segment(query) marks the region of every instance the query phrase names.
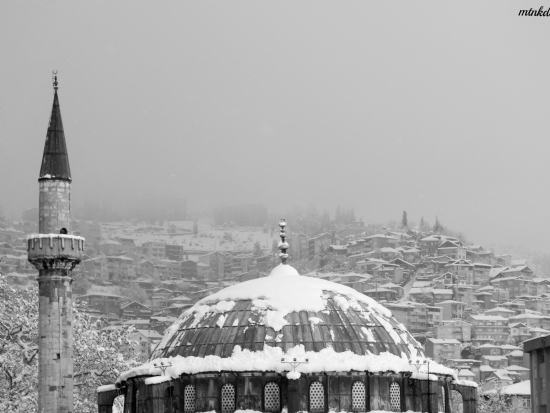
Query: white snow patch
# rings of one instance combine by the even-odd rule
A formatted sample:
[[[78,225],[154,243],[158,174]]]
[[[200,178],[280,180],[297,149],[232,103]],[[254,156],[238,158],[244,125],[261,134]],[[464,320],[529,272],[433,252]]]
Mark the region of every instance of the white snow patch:
[[[252,309],[253,311],[258,309],[261,310],[269,308],[269,300],[257,299],[252,301],[253,308]]]
[[[361,330],[366,337],[367,337],[367,341],[371,342],[375,342],[376,341],[373,334],[370,330],[363,326],[362,325]]]
[[[225,322],[226,318],[226,316],[224,315],[220,315],[220,316],[216,323],[218,326],[218,327],[222,328]]]
[[[288,324],[288,322],[284,317],[285,314],[279,311],[274,311],[268,310],[267,312],[266,310],[265,322],[266,326],[273,328],[276,331],[280,331],[284,326]]]
[[[111,385],[107,385],[99,386],[97,389],[97,393],[105,392],[110,391],[116,390],[116,386],[113,384],[109,384]]]
[[[234,327],[238,326],[239,322],[239,319],[235,319],[232,325]]]
[[[323,320],[317,317],[309,317],[308,319],[311,324],[316,325],[323,322]]]
[[[377,312],[387,317],[391,317],[391,312],[371,298],[349,287],[313,277],[299,276],[282,282],[279,277],[264,277],[248,281],[228,287],[218,292],[204,298],[188,311],[190,313],[194,312],[194,308],[204,304],[213,303],[223,300],[253,300],[253,306],[260,307],[260,298],[266,307],[286,313],[297,311],[321,311],[325,309],[323,302],[323,291],[330,291],[362,303]]]
[[[80,241],[85,241],[85,238],[84,238],[80,236],[65,234],[60,234],[54,233],[56,234],[31,234],[26,236],[26,240],[27,242],[32,239],[44,239],[55,238],[72,239]]]
[[[172,380],[172,378],[168,376],[157,376],[153,377],[147,378],[144,380],[144,384],[146,385],[159,384],[168,381]]]
[[[146,375],[159,375],[161,371],[152,364],[161,362],[172,364],[166,371],[165,375],[176,378],[183,374],[195,374],[205,372],[234,371],[271,371],[283,373],[288,366],[280,362],[283,357],[297,357],[309,359],[309,363],[298,365],[297,370],[302,373],[365,371],[376,372],[392,371],[397,372],[410,372],[417,375],[416,368],[410,365],[407,358],[400,357],[387,352],[377,355],[372,354],[358,355],[350,351],[336,353],[333,348],[326,348],[318,352],[306,351],[303,345],[294,346],[285,353],[281,348],[265,345],[263,351],[242,350],[240,346],[235,346],[231,357],[225,358],[211,355],[204,357],[175,357],[155,359],[125,372],[118,377],[117,382],[124,381],[132,377]],[[456,372],[435,362],[430,362],[430,373],[449,375],[456,379]],[[420,373],[419,377],[427,378],[425,373]]]
[[[475,382],[467,380],[454,380],[453,383],[460,385],[472,387],[478,388],[478,384]]]
[[[235,304],[235,301],[219,301],[215,306],[215,310],[219,313],[221,313],[228,312],[232,310]]]
[[[333,298],[334,300],[342,310],[342,311],[347,312],[350,306],[348,300],[345,298],[341,296],[336,296]]]
[[[287,373],[286,376],[289,380],[296,380],[300,378],[302,374],[296,371],[291,371]]]

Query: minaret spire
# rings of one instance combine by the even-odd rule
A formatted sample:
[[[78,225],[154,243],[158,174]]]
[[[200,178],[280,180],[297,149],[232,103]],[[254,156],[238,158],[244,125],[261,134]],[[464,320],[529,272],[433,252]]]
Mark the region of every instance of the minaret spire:
[[[45,143],[43,156],[39,178],[39,181],[45,179],[53,179],[71,181],[71,176],[68,155],[63,126],[57,90],[58,88],[57,71],[53,71],[53,77],[54,99]]]

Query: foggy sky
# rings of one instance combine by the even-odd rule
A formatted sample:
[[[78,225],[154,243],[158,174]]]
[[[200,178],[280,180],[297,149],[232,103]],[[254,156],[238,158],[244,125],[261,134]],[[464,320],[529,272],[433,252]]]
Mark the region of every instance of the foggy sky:
[[[376,1],[236,1],[150,2],[117,0],[113,2],[49,2],[5,1],[0,3],[0,199],[6,211],[18,220],[21,209],[38,205],[38,174],[53,97],[51,70],[59,70],[59,95],[73,178],[73,203],[91,199],[118,205],[127,200],[169,194],[187,196],[190,208],[255,202],[266,203],[269,209],[282,210],[286,205],[315,203],[320,210],[351,206],[367,223],[399,220],[403,209],[417,223],[422,215],[433,224],[436,214],[443,224],[464,232],[475,242],[546,245],[550,218],[548,205],[550,77],[550,18],[517,17],[520,8],[541,6],[533,1],[416,1],[412,2]]]

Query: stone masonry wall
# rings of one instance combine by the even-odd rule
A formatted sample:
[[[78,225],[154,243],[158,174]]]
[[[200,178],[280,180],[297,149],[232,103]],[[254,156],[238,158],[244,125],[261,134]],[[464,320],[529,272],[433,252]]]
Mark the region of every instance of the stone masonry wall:
[[[70,199],[71,185],[68,181],[48,179],[39,180],[39,231],[41,234],[58,233],[61,228],[66,228],[70,233]]]
[[[39,379],[39,400],[38,411],[46,413],[73,413],[73,336],[71,323],[73,318],[72,305],[72,278],[64,276],[42,274],[45,270],[41,270],[38,278],[39,284]]]

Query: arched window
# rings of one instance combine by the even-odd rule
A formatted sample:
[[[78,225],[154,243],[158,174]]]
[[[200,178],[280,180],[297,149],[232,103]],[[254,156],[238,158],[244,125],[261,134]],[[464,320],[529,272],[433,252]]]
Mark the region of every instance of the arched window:
[[[462,394],[458,391],[456,390],[452,390],[451,393],[452,413],[463,413],[463,398]]]
[[[195,413],[196,406],[195,401],[195,386],[193,385],[187,385],[184,390],[184,413]]]
[[[400,412],[401,410],[401,399],[400,386],[398,383],[394,382],[390,384],[390,399],[391,411],[394,412]]]
[[[280,390],[278,384],[274,383],[275,382],[267,383],[264,389],[264,411],[269,412],[278,413],[280,410]]]
[[[222,413],[233,413],[235,410],[235,387],[231,384],[226,384],[222,386],[221,397],[222,395]]]
[[[112,411],[113,412],[120,412],[122,413],[124,410],[125,395],[119,395],[113,400]]]
[[[323,383],[316,381],[310,385],[309,395],[310,413],[324,413],[325,409],[325,405],[324,388]]]
[[[356,381],[352,386],[352,408],[354,412],[366,412],[366,388],[364,382]]]
[[[441,413],[445,413],[445,397],[446,395],[445,388],[444,386],[440,386],[441,392],[439,396],[438,405],[438,411]]]

